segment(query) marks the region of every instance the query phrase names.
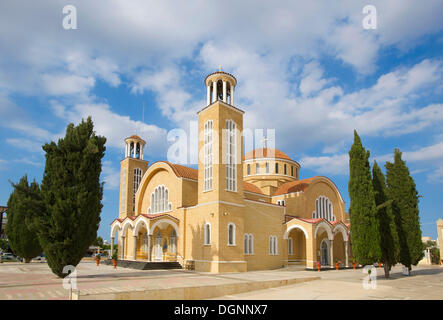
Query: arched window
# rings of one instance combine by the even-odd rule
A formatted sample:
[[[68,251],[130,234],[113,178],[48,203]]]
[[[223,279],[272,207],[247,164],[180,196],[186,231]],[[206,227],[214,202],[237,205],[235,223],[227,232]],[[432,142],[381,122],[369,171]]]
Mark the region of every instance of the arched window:
[[[293,254],[293,240],[290,236],[288,239],[288,254],[291,255]]]
[[[237,137],[236,132],[236,125],[234,121],[230,120],[226,120],[226,189],[232,191],[236,191],[236,141]]]
[[[228,226],[228,245],[235,245],[235,224],[231,223],[229,223]]]
[[[294,168],[295,167],[291,166],[291,176],[294,176]]]
[[[270,239],[269,246],[269,254],[272,255],[277,255],[278,253],[278,248],[277,237],[272,235],[271,235],[269,239]]]
[[[172,253],[176,253],[176,241],[177,237],[175,229],[172,229],[170,233],[170,239],[169,243],[170,247],[170,252]]]
[[[321,196],[316,199],[315,208],[315,210],[312,215],[313,219],[322,218],[328,221],[336,221],[336,218],[333,212],[333,206],[331,201],[325,196]]]
[[[151,202],[149,210],[148,208],[148,213],[153,213],[151,214],[170,211],[172,210],[172,205],[170,201],[169,203],[169,189],[162,185],[156,187],[154,191],[151,194]]]
[[[250,164],[247,164],[247,175],[250,175],[251,173],[251,169]]]
[[[284,164],[284,174],[287,175],[287,166],[288,165]]]
[[[135,212],[135,196],[141,181],[142,175],[142,170],[138,168],[135,168],[134,171],[133,188],[133,212]]]
[[[212,130],[213,123],[212,120],[207,120],[204,126],[204,159],[204,191],[211,190],[212,188],[212,168],[213,152],[212,147],[213,143]]]
[[[269,163],[266,163],[265,167],[266,165],[266,173],[269,173]]]
[[[278,173],[279,172],[279,168],[278,163],[275,163],[275,173]]]
[[[244,234],[244,254],[253,254],[254,250],[253,249],[254,244],[253,243],[253,235],[251,234]]]
[[[260,174],[260,168],[259,163],[256,163],[256,174]]]
[[[204,226],[204,244],[206,245],[210,245],[211,241],[211,227],[210,223],[206,223]]]

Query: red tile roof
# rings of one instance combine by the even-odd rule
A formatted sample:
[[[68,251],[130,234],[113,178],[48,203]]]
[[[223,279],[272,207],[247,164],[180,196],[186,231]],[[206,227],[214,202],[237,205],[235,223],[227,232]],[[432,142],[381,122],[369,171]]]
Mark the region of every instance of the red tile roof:
[[[260,194],[264,194],[263,193],[260,189],[260,188],[253,184],[245,181],[243,183],[243,187],[244,191],[256,193]]]
[[[177,164],[172,164],[174,163],[167,162],[172,168],[174,172],[178,177],[182,177],[195,180],[198,180],[198,170],[196,169]]]
[[[293,181],[285,183],[278,188],[274,194],[274,196],[278,195],[291,193],[294,192],[304,191],[308,188],[310,184],[316,177],[310,177],[312,178],[302,179],[304,180]]]
[[[277,149],[269,148],[258,148],[260,149],[255,149],[245,154],[243,158],[245,160],[259,158],[279,158],[283,159],[292,160],[288,155],[281,151]]]

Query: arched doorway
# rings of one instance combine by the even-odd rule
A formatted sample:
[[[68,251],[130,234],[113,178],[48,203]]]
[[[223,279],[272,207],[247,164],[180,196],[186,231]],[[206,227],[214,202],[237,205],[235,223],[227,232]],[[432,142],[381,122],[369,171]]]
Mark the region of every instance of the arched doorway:
[[[288,237],[288,265],[300,265],[305,266],[307,262],[306,253],[307,255],[306,248],[306,237],[302,229],[294,228],[289,232]]]
[[[330,265],[330,261],[329,252],[330,252],[329,247],[328,240],[324,239],[321,243],[320,250],[321,260],[320,258],[321,265],[326,266]]]
[[[154,261],[162,261],[163,259],[163,242],[162,235],[160,231],[157,231],[155,235],[154,254]]]

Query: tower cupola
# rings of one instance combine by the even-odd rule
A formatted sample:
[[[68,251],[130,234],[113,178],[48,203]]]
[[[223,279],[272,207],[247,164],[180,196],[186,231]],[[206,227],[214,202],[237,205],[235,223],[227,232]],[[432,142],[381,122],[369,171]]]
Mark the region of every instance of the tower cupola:
[[[144,158],[144,146],[146,145],[146,141],[145,141],[138,136],[137,135],[133,135],[125,139],[125,158],[131,158],[143,160]]]
[[[234,106],[234,90],[237,83],[236,78],[232,75],[228,73],[221,71],[221,66],[219,71],[213,73],[207,76],[205,80],[205,84],[207,88],[207,106],[213,103],[218,100],[225,102],[227,104]]]

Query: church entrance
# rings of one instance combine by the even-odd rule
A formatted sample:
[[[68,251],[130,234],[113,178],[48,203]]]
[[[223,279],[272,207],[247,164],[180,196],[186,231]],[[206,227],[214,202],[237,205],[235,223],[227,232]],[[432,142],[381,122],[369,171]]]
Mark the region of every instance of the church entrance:
[[[160,231],[159,230],[156,234],[155,238],[154,255],[154,261],[162,261],[163,259],[162,239],[162,236]]]
[[[330,265],[329,260],[329,248],[328,244],[326,240],[323,240],[321,244],[321,265],[327,266]]]

